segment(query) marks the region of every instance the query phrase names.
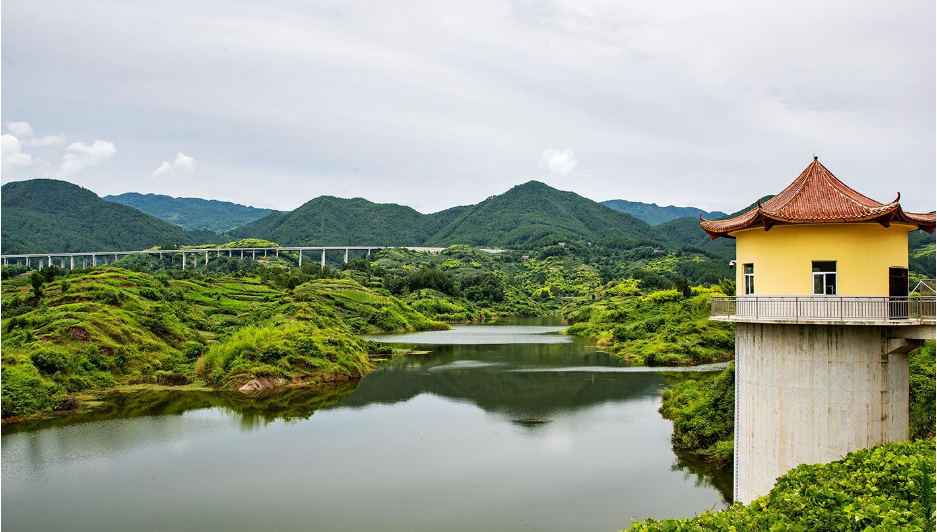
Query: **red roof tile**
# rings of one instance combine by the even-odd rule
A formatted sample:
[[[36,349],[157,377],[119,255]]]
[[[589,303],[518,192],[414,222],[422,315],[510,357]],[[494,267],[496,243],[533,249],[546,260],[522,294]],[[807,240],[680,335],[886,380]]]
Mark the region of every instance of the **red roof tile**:
[[[840,223],[875,221],[887,227],[893,222],[907,223],[932,233],[935,227],[935,213],[920,214],[903,212],[899,204],[900,195],[891,203],[883,204],[863,195],[844,184],[815,158],[813,162],[803,171],[797,179],[777,195],[747,212],[731,219],[719,221],[708,221],[701,218],[701,227],[714,239],[721,236],[731,238],[729,233],[760,224],[768,231],[775,224]]]

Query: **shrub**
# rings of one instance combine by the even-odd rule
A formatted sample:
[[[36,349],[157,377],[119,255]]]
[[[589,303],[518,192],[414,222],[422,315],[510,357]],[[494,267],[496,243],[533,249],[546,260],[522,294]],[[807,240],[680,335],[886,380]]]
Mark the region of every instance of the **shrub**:
[[[935,444],[933,439],[914,442],[899,442],[856,451],[835,462],[816,465],[800,465],[779,478],[771,492],[747,505],[737,504],[722,512],[706,513],[690,519],[648,520],[631,524],[631,531],[693,532],[706,530],[727,531],[805,531],[828,532],[839,531],[934,530],[935,492]]]
[[[43,378],[36,373],[34,368],[23,365],[2,368],[2,417],[29,415],[44,412],[51,412],[59,405],[62,398],[65,394],[63,388],[57,384]]]
[[[31,353],[29,356],[32,363],[39,371],[48,375],[53,375],[60,372],[66,374],[72,372],[72,362],[67,354],[51,349],[41,349]]]

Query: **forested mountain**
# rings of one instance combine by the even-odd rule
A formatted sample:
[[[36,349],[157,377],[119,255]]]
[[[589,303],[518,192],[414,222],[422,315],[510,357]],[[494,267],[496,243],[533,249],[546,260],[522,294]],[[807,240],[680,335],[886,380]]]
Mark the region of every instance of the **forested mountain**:
[[[660,206],[655,203],[634,202],[620,199],[615,199],[600,202],[604,205],[617,211],[633,215],[651,225],[656,226],[675,219],[686,217],[697,217],[701,214],[708,219],[717,219],[727,215],[720,211],[708,212],[694,207]]]
[[[571,192],[559,191],[539,182],[531,181],[475,205],[455,207],[437,213],[424,215],[408,207],[392,204],[377,204],[360,198],[344,199],[326,196],[314,199],[288,214],[275,213],[231,231],[232,235],[242,238],[261,238],[287,245],[341,245],[351,243],[358,245],[419,245],[442,246],[453,244],[518,247],[553,244],[557,241],[578,239],[595,240],[608,237],[623,237],[664,242],[664,237],[645,223],[629,215],[615,211]]]
[[[196,241],[204,242],[217,240],[218,236],[208,232],[191,233],[128,206],[103,200],[91,191],[68,182],[49,179],[37,179],[28,181],[12,182],[2,185],[2,220],[2,253],[55,252],[142,249],[165,243],[186,244]]]
[[[491,197],[467,209],[428,241],[429,245],[467,244],[483,246],[527,246],[551,244],[558,240],[595,240],[612,237],[624,237],[638,239],[664,241],[663,236],[644,222],[630,215],[616,211],[572,192],[560,191],[540,182],[531,181],[514,187],[503,194]]]
[[[655,228],[659,230],[676,246],[690,246],[702,249],[710,253],[734,259],[735,253],[735,239],[721,238],[713,240],[699,226],[699,213],[689,217],[676,218],[659,225]],[[757,202],[731,214],[727,214],[716,212],[702,214],[704,218],[711,220],[726,219],[734,217],[749,211],[757,205]],[[763,202],[774,196],[763,196],[759,201]]]
[[[433,220],[432,215],[424,215],[409,207],[395,204],[379,204],[360,198],[347,199],[328,196],[322,196],[309,201],[293,211],[285,214],[276,213],[231,231],[232,235],[242,238],[260,238],[286,245],[374,245],[405,246],[420,245],[430,236],[428,228]]]
[[[225,232],[266,216],[273,212],[271,209],[262,209],[224,201],[177,197],[154,194],[143,194],[130,192],[118,195],[106,196],[102,199],[126,205],[188,230],[206,229],[217,232]]]

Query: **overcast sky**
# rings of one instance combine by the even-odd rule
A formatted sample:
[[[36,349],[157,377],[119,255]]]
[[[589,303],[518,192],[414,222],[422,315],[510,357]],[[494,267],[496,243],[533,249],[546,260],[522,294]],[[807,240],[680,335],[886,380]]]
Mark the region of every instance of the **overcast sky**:
[[[906,210],[932,211],[935,198],[935,1],[894,2],[544,1],[445,0],[381,1],[60,1],[34,0],[2,2],[2,182],[52,176],[80,184],[101,195],[132,191],[227,200],[288,210],[323,194],[407,204],[425,213],[479,201],[533,178],[599,201],[616,198],[732,211],[788,185],[812,159],[813,154],[847,184],[882,202],[891,201],[900,189]]]

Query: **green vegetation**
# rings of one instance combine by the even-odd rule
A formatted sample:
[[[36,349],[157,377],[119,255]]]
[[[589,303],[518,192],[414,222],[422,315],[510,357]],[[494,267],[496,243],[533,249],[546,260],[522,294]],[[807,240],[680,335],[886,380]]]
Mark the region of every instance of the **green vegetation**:
[[[688,287],[686,281],[682,281],[683,290],[671,289],[650,292],[642,296],[639,287],[639,282],[632,278],[610,283],[603,288],[594,302],[567,312],[566,318],[577,323],[568,329],[568,333],[593,338],[610,352],[635,365],[672,366],[706,363],[731,359],[734,353],[734,328],[729,324],[709,321],[711,295],[723,293],[720,288]]]
[[[185,384],[198,377],[219,388],[235,388],[255,378],[274,377],[298,384],[345,380],[362,376],[371,367],[366,354],[385,349],[359,337],[362,332],[405,331],[446,328],[442,323],[432,321],[393,297],[372,292],[350,279],[326,280],[298,269],[288,274],[275,267],[258,270],[263,273],[209,276],[204,273],[161,272],[155,275],[114,268],[98,268],[68,272],[55,267],[5,280],[2,285],[3,318],[2,323],[2,417],[36,415],[75,408],[75,393],[122,384],[148,383],[174,385]]]
[[[676,381],[672,387],[663,391],[662,405],[659,410],[663,417],[672,420],[674,429],[671,439],[674,448],[701,456],[718,467],[726,468],[732,464],[734,453],[734,364],[730,364],[723,372],[692,375],[688,378],[677,374],[667,375],[668,380],[672,382]]]
[[[501,195],[491,197],[469,208],[427,241],[428,245],[443,245],[457,243],[484,246],[520,247],[531,248],[573,240],[592,241],[613,237],[655,240],[662,243],[666,239],[647,224],[628,214],[621,213],[571,192],[559,191],[537,181],[532,181],[513,188]]]
[[[217,241],[219,236],[207,231],[189,232],[129,207],[101,199],[92,192],[67,182],[47,179],[36,179],[28,181],[6,183],[2,188],[2,235],[0,239],[3,254],[46,252],[97,251],[145,249],[157,244],[170,242],[180,244]]]
[[[694,207],[660,206],[655,203],[636,202],[618,199],[600,202],[604,205],[615,210],[629,214],[636,217],[653,226],[657,226],[666,222],[679,218],[693,218],[698,220],[699,214],[708,219],[719,219],[727,215],[720,211],[708,212]]]
[[[285,245],[337,245],[414,246],[426,241],[429,236],[426,226],[427,216],[409,207],[393,204],[377,204],[361,198],[347,199],[324,196],[313,199],[287,214],[276,213],[231,231],[232,235],[243,238],[262,238],[279,242]]]
[[[222,233],[269,215],[273,210],[251,207],[229,202],[191,198],[180,198],[155,194],[143,194],[130,192],[118,195],[106,196],[102,199],[128,206],[187,230],[197,230],[202,229]]]
[[[501,195],[492,197],[476,205],[456,207],[432,214],[424,215],[408,207],[392,204],[377,204],[360,198],[348,199],[321,197],[312,200],[288,214],[275,213],[232,231],[234,236],[264,238],[290,245],[314,243],[318,245],[341,245],[352,242],[364,245],[418,245],[441,246],[456,244],[496,247],[531,248],[573,240],[595,241],[611,237],[621,237],[650,239],[664,246],[666,239],[645,223],[629,215],[621,213],[570,192],[559,191],[539,182],[533,181],[515,187]]]
[[[935,395],[937,388],[937,372],[935,372],[935,342],[929,341],[922,347],[911,352],[909,357],[909,431],[911,439],[933,439],[935,435],[935,425],[937,425],[937,405],[935,405]]]
[[[779,478],[771,492],[747,505],[737,504],[724,511],[703,514],[691,519],[648,520],[632,524],[630,531],[664,532],[729,531],[838,531],[935,530],[935,444],[933,439],[915,442],[902,442],[856,451],[835,462],[818,465],[801,465]]]

